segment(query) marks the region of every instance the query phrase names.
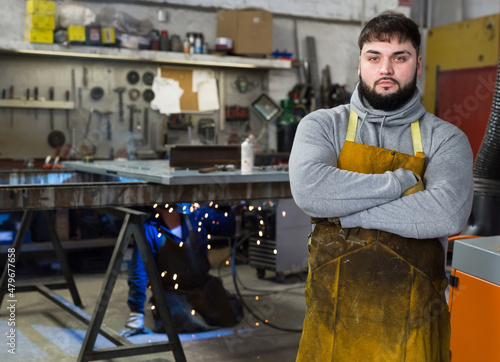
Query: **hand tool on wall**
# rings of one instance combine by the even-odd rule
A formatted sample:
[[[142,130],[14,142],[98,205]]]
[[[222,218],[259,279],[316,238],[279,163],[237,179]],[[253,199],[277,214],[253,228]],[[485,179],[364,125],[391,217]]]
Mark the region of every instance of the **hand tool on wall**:
[[[88,120],[86,126],[85,132],[84,135],[84,140],[87,139],[90,129],[91,120],[92,118],[92,114],[94,113],[94,109],[92,109],[89,111]]]
[[[58,130],[55,130],[50,132],[48,138],[48,142],[51,147],[56,148],[61,147],[65,142],[65,134]]]
[[[49,113],[50,111],[50,127],[52,131],[54,128],[54,119],[53,108],[50,108]],[[50,87],[49,90],[49,101],[53,101],[54,99],[54,87]]]
[[[30,98],[30,90],[31,89],[27,88],[26,93],[26,101],[29,102]],[[29,112],[29,107],[27,110],[28,114]]]
[[[35,87],[34,90],[34,100],[37,101],[38,101],[38,87]],[[36,107],[34,111],[35,115],[35,119],[38,120],[38,110]]]
[[[73,101],[75,101],[76,89],[75,71],[73,68],[71,71],[71,94],[73,98]]]
[[[124,120],[124,114],[123,97],[123,93],[125,90],[125,88],[123,87],[119,87],[113,90],[118,93],[119,99],[119,121],[122,123]]]
[[[6,89],[3,89],[2,92],[2,99],[6,99]],[[5,109],[4,107],[3,112],[5,115]]]
[[[129,130],[130,132],[134,132],[134,114],[136,113],[140,113],[140,111],[141,110],[137,109],[136,105],[132,104],[127,106],[128,107],[130,111],[129,126]]]
[[[145,107],[144,109],[143,118],[144,125],[143,123],[143,139],[144,143],[148,144],[149,126],[149,108]]]
[[[10,86],[9,98],[12,100],[13,98],[14,100],[14,86]],[[11,125],[11,129],[13,129],[13,110],[11,107],[11,116],[10,121]]]
[[[102,87],[96,86],[91,89],[90,95],[92,99],[96,101],[101,99],[104,95],[104,90]]]
[[[101,118],[103,118],[106,123],[106,136],[107,140],[112,140],[112,131],[111,127],[110,116],[113,112],[111,111],[101,112]]]
[[[82,89],[80,86],[78,89],[78,108],[81,109],[82,107]]]
[[[68,131],[69,129],[69,109],[66,109],[66,127]],[[66,90],[65,94],[65,98],[66,102],[69,102],[70,98],[70,91],[68,90]]]
[[[83,67],[83,78],[82,82],[85,88],[87,88],[88,84],[88,71],[87,67]]]

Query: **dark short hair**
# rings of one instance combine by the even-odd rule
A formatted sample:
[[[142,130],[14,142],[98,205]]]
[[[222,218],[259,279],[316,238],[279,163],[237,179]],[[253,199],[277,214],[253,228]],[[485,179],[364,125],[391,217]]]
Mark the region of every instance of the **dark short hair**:
[[[392,38],[397,38],[399,42],[411,41],[412,44],[416,50],[418,55],[421,42],[421,35],[417,24],[412,20],[404,15],[404,14],[392,12],[386,12],[370,20],[363,29],[358,39],[358,44],[360,51],[365,43],[376,41],[389,42]]]

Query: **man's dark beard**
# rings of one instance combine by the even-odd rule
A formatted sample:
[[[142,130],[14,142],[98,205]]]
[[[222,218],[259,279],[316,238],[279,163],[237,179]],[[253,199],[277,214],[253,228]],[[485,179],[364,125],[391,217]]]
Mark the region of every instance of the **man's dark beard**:
[[[360,76],[359,92],[362,97],[367,100],[370,105],[375,109],[385,111],[393,111],[400,108],[412,98],[417,88],[416,84],[417,82],[417,76],[416,73],[412,81],[404,87],[399,89],[396,93],[388,94],[384,95],[377,93],[374,89],[370,89]],[[390,77],[386,77],[394,82],[399,83]]]

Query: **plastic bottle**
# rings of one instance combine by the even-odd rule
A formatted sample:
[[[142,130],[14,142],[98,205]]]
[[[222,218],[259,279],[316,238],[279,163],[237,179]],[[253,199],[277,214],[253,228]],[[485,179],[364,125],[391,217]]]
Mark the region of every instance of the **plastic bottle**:
[[[203,34],[199,33],[195,33],[195,40],[194,45],[195,43],[195,48],[194,52],[197,54],[201,54],[202,53],[203,39]]]
[[[252,132],[250,132],[249,137],[245,139],[245,140],[241,145],[241,174],[250,174],[253,170],[255,153],[254,155],[255,138]]]
[[[168,31],[166,30],[162,30],[160,36],[160,50],[165,51],[166,51],[170,50],[169,43]]]

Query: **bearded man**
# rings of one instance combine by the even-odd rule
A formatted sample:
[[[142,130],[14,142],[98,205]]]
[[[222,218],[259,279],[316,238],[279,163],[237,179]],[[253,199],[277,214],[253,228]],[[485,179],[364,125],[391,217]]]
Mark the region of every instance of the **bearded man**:
[[[402,14],[384,13],[368,22],[358,38],[360,52],[358,72],[359,80],[349,104],[313,112],[300,120],[289,162],[291,190],[295,201],[311,218],[314,227],[309,242],[309,272],[305,291],[307,308],[297,361],[450,361],[450,318],[445,295],[448,280],[444,271],[448,236],[459,233],[466,223],[471,210],[473,195],[473,155],[466,135],[455,126],[428,113],[421,104],[416,81],[422,70],[422,57],[419,53],[421,37],[417,24]]]

